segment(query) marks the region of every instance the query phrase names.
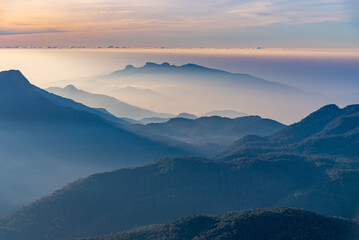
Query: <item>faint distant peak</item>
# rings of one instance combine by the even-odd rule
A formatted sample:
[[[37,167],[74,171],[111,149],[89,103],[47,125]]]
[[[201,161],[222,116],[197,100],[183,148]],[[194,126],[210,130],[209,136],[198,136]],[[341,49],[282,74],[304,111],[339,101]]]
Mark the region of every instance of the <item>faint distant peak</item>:
[[[200,69],[202,70],[207,69],[211,69],[200,65],[199,65],[191,63],[189,63],[181,66],[180,66],[181,68],[194,69]]]
[[[78,90],[75,86],[70,84],[71,85],[66,85],[68,86],[64,87],[65,90],[72,91],[77,91]]]
[[[180,118],[191,119],[196,119],[197,117],[196,115],[188,113],[181,113],[177,115],[176,118]]]
[[[247,113],[235,111],[236,110],[217,110],[209,112],[201,115],[204,116],[217,116],[231,118],[235,118],[249,116]]]
[[[126,71],[131,70],[136,68],[132,65],[127,65],[124,70]]]
[[[170,67],[171,65],[169,63],[165,62],[160,65],[163,67]]]

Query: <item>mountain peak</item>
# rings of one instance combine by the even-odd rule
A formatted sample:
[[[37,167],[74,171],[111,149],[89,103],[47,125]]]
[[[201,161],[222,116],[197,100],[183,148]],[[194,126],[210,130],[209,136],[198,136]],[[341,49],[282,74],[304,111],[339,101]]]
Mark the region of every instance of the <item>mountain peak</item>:
[[[176,118],[180,118],[191,119],[196,119],[197,117],[197,116],[193,114],[187,113],[183,112],[185,113],[181,113],[176,116]]]
[[[170,67],[171,65],[167,62],[165,62],[160,65],[163,67]]]
[[[318,121],[319,120],[323,118],[330,118],[336,115],[342,111],[337,105],[333,104],[329,104],[329,105],[324,106],[318,110],[310,114],[309,116],[302,120],[302,122],[308,121],[312,121],[314,119]]]
[[[135,68],[133,65],[127,65],[124,70],[131,70]]]
[[[171,66],[169,63],[165,62],[161,64],[159,64],[152,62],[147,62],[144,66],[143,68],[167,68]]]
[[[150,67],[157,66],[155,67],[160,66],[159,64],[152,62],[145,62],[147,63],[143,66],[146,67]]]
[[[30,83],[19,70],[8,70],[10,71],[6,71],[0,72],[0,82],[1,90],[4,91],[8,92],[12,90],[23,90],[31,88],[32,86]]]
[[[323,130],[326,126],[328,124],[343,113],[343,110],[338,107],[338,106],[334,104],[330,104],[325,106],[314,112],[299,122],[291,125],[284,129],[278,132],[271,136],[271,139],[280,143],[284,144],[297,143],[306,139],[314,135]]]
[[[182,66],[182,67],[186,68],[201,69],[205,69],[206,67],[199,65],[191,63],[189,63]]]
[[[22,80],[26,82],[28,82],[28,81],[24,76],[19,70],[7,70],[9,71],[4,71],[0,72],[0,79],[1,81],[10,80]]]
[[[23,74],[19,71],[21,70],[12,69],[10,70],[0,72],[3,74],[21,74],[21,75]]]
[[[322,112],[326,111],[324,112],[331,111],[336,111],[341,109],[335,104],[329,104],[324,106],[323,107],[316,111],[317,112]]]
[[[150,62],[146,62],[144,66],[140,67],[135,67],[132,65],[128,65],[122,70],[117,71],[112,73],[112,75],[117,74],[124,73],[122,72],[129,73],[149,73],[147,72],[154,73],[162,72],[184,73],[229,73],[224,71],[205,67],[203,66],[191,63],[186,64],[177,66],[178,65],[171,65],[170,63],[166,62],[160,63]]]
[[[70,84],[71,85],[68,85],[63,89],[67,90],[74,91],[78,90],[75,86]]]

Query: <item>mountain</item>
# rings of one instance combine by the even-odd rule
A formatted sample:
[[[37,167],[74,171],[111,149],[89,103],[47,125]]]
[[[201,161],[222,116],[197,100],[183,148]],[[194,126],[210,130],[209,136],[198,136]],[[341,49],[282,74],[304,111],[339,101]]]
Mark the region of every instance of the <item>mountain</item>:
[[[158,123],[165,123],[172,119],[177,118],[192,119],[196,119],[197,117],[196,115],[187,113],[181,113],[177,115],[177,116],[169,118],[159,118],[155,117],[149,118],[144,118],[139,121],[139,123],[145,124]]]
[[[158,123],[164,123],[170,120],[170,118],[162,118],[152,117],[150,118],[144,118],[140,120],[139,120],[138,124],[143,124],[147,125],[145,124]]]
[[[219,152],[215,157],[219,159],[231,159],[252,154],[275,152],[280,153],[298,153],[330,158],[337,158],[336,162],[342,159],[355,159],[359,157],[359,105],[351,105],[342,109],[335,105],[327,105],[297,123],[291,125],[267,137],[249,136],[239,140],[228,147]]]
[[[74,85],[69,85],[63,88],[55,87],[48,88],[47,91],[63,97],[73,99],[73,100],[84,104],[93,108],[104,108],[110,112],[118,117],[123,118],[128,118],[138,120],[145,118],[156,117],[165,118],[169,118],[174,116],[170,114],[158,113],[134,106],[121,101],[113,97],[108,96],[99,94],[94,94],[77,89]]]
[[[164,158],[142,167],[127,169],[121,169],[116,171],[93,175],[87,178],[79,180],[5,217],[0,220],[0,236],[8,240],[31,240],[58,239],[76,237],[102,235],[132,229],[136,227],[167,222],[182,217],[201,214],[219,214],[225,212],[243,209],[264,208],[280,206],[282,200],[302,189],[310,189],[314,183],[325,181],[329,177],[310,162],[279,159],[275,162],[257,162],[250,164],[237,162],[233,163],[217,162],[199,158],[184,158]]]
[[[34,89],[44,97],[48,100],[58,105],[60,105],[64,107],[69,107],[77,110],[84,111],[97,115],[100,117],[115,123],[125,124],[129,124],[131,122],[130,121],[124,118],[119,118],[115,116],[109,112],[105,109],[101,108],[91,108],[84,105],[76,102],[70,99],[63,98],[56,95],[48,92],[35,86],[33,86]]]
[[[198,118],[197,117],[196,115],[187,113],[181,113],[177,115],[177,118],[194,119]]]
[[[97,115],[103,118],[113,122],[120,123],[128,123],[127,121],[115,117],[109,113],[101,111],[97,109],[90,108],[84,105],[75,102],[69,99],[62,98],[53,94],[51,94],[35,86],[30,86],[30,84],[19,71],[15,70],[0,72],[0,76],[1,86],[3,87],[3,91],[7,91],[7,93],[1,92],[4,99],[11,97],[8,95],[13,95],[12,97],[16,99],[12,99],[13,101],[17,101],[21,102],[20,97],[34,97],[35,94],[34,91],[41,95],[49,101],[57,105],[60,105],[64,107],[69,107],[77,110],[84,111]],[[17,91],[20,90],[25,96],[17,96]],[[16,107],[21,107],[20,104],[22,105],[25,103],[16,104]]]
[[[186,155],[185,151],[171,147],[166,144],[145,138],[127,130],[117,121],[110,121],[99,116],[109,116],[108,114],[46,92],[30,84],[26,78],[18,71],[6,71],[0,73],[0,150],[1,154],[0,183],[0,189],[2,193],[0,197],[0,214],[3,214],[54,190],[73,180],[99,171],[103,171],[126,166],[133,166],[151,161],[157,157],[165,155]]]
[[[277,240],[300,239],[333,240],[353,240],[357,239],[359,232],[359,227],[358,222],[346,219],[330,217],[325,216],[303,210],[284,208],[276,209],[258,209],[249,211],[235,212],[214,216],[195,216],[183,218],[167,224],[150,226],[126,232],[99,237],[89,237],[81,238],[81,240],[151,240],[155,239],[160,240],[190,240],[195,239],[202,240],[213,239],[230,240],[234,239],[249,240]]]
[[[258,116],[251,116],[232,119],[213,116],[215,117],[202,117],[197,119],[179,118],[174,118],[162,123],[155,123],[144,125],[128,125],[126,128],[135,132],[151,138],[162,137],[176,140],[182,142],[188,143],[196,146],[204,152],[209,153],[213,153],[221,148],[246,135],[251,134],[256,134],[262,136],[267,136],[285,127],[285,125],[269,119],[264,119]]]
[[[224,212],[260,208],[271,208],[285,206],[306,209],[327,215],[356,218],[359,199],[359,167],[357,154],[358,148],[358,105],[349,106],[342,109],[330,104],[311,114],[300,122],[287,127],[267,137],[251,136],[244,137],[221,153],[217,161],[195,157],[182,157],[162,158],[141,167],[123,169],[93,175],[80,179],[53,193],[0,219],[0,236],[8,240],[16,239],[37,240],[103,235],[127,230],[151,224],[162,224],[185,216],[209,214],[219,214]]]
[[[216,110],[218,111],[213,111],[205,113],[200,116],[217,116],[229,118],[236,118],[248,116],[248,114],[240,112],[239,112],[232,110]]]
[[[180,66],[171,65],[167,63],[159,64],[149,62],[141,67],[128,66],[124,69],[108,74],[82,79],[63,82],[58,84],[73,84],[87,91],[95,91],[99,93],[114,97],[127,103],[158,112],[185,112],[200,113],[213,111],[213,109],[238,109],[251,115],[257,114],[286,123],[294,122],[327,103],[329,100],[316,94],[305,92],[297,88],[245,74],[228,72],[216,69],[212,69],[194,64],[187,64]],[[127,88],[144,89],[152,94],[142,94],[142,91],[133,91],[131,95],[127,94],[124,95],[122,90]]]

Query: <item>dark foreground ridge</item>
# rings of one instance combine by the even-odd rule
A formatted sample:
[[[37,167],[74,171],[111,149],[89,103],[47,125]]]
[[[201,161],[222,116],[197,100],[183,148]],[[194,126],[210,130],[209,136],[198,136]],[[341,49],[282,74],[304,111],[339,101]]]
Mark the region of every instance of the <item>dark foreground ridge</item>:
[[[303,240],[356,240],[358,236],[358,222],[345,219],[329,217],[298,209],[280,208],[275,209],[262,209],[242,212],[236,212],[215,216],[196,216],[184,218],[167,224],[150,226],[135,230],[116,234],[99,237],[89,237],[81,238],[81,240],[155,240],[206,240],[210,239],[231,240],[237,239],[246,240],[286,240],[290,239]]]

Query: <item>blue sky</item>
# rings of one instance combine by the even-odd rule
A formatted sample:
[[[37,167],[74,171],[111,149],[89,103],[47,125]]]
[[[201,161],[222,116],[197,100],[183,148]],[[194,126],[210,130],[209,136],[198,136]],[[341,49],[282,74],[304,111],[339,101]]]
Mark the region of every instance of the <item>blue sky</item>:
[[[0,46],[11,45],[40,45],[51,46],[84,45],[88,46],[107,45],[113,45],[137,47],[220,47],[239,48],[254,47],[260,45],[264,47],[302,47],[315,48],[319,47],[348,48],[359,48],[359,2],[354,0],[218,0],[94,0],[0,0]]]

